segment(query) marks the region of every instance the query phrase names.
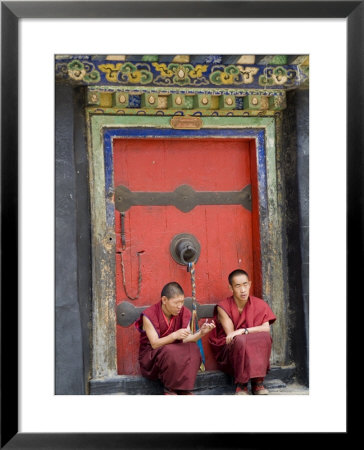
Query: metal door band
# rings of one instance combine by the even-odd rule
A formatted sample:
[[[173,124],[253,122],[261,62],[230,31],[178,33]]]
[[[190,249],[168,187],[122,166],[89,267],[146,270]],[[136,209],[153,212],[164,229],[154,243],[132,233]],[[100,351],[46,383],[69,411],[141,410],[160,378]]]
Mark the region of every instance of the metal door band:
[[[166,206],[173,205],[181,211],[186,213],[190,211],[198,205],[241,205],[251,212],[251,185],[249,184],[240,191],[212,192],[213,191],[195,191],[190,185],[182,185],[178,187],[172,192],[132,192],[126,186],[120,185],[115,188],[115,206],[118,211],[123,212],[127,211],[131,206]]]

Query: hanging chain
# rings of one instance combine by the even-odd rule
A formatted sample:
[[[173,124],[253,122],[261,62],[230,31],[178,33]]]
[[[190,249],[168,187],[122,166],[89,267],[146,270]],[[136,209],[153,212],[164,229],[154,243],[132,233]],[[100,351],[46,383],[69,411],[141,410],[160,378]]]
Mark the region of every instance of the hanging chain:
[[[121,236],[122,250],[120,253],[121,259],[122,279],[124,290],[126,295],[130,300],[134,300],[138,299],[140,294],[142,281],[141,264],[141,255],[144,251],[138,252],[137,251],[138,261],[138,286],[137,293],[135,297],[130,296],[127,291],[126,285],[125,274],[125,269],[123,259],[123,252],[124,252],[126,248],[125,233],[125,228],[124,224],[125,218],[125,213],[121,211],[120,215],[121,223]]]
[[[141,254],[144,252],[137,252],[138,260],[138,288],[137,293],[135,297],[130,296],[127,291],[126,284],[125,275],[125,271],[123,259],[123,252],[120,253],[121,257],[122,278],[125,293],[130,300],[134,300],[138,299],[140,294],[142,281],[141,264]]]

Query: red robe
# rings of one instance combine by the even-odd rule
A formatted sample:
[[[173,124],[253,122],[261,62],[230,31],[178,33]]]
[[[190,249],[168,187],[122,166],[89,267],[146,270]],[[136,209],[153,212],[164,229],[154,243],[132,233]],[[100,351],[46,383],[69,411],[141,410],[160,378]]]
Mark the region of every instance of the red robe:
[[[182,340],[177,340],[170,344],[165,345],[154,350],[143,328],[143,314],[149,319],[160,338],[164,337],[182,328],[187,328],[191,318],[191,311],[184,306],[178,316],[172,316],[169,323],[162,310],[162,303],[158,302],[144,310],[140,317],[135,323],[136,328],[140,331],[139,363],[142,375],[147,378],[154,380],[160,379],[165,387],[174,390],[193,390],[196,378],[201,362],[201,357],[199,349],[195,342],[183,343]]]
[[[217,362],[219,369],[235,377],[235,383],[247,383],[251,378],[264,377],[270,368],[270,358],[272,339],[269,332],[260,332],[236,336],[230,344],[226,344],[226,334],[221,324],[218,319],[216,306],[214,319],[217,327],[211,331],[209,336],[209,340],[213,354]],[[277,318],[264,300],[250,296],[241,314],[239,312],[236,304],[232,296],[220,302],[217,306],[221,307],[227,314],[232,321],[234,326],[234,330],[253,327],[261,325],[268,321],[271,325]]]

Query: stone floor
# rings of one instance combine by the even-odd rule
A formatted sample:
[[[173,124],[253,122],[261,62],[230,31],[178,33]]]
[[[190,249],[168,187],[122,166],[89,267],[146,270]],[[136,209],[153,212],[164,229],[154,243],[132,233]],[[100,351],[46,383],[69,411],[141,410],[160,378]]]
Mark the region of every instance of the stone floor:
[[[271,395],[308,395],[309,393],[309,388],[306,386],[301,385],[296,383],[289,383],[283,388],[269,388],[269,386],[267,386]]]
[[[307,386],[301,385],[295,382],[285,383],[278,379],[273,379],[265,381],[265,386],[269,391],[269,395],[309,395],[309,389]],[[223,386],[219,387],[215,387],[208,389],[198,389],[193,392],[197,395],[234,395],[235,393],[234,387],[230,386]]]

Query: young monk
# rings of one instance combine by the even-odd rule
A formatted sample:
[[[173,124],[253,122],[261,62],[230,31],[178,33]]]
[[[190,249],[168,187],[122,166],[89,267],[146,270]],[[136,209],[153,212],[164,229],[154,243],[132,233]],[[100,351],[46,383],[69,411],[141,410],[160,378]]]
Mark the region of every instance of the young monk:
[[[236,269],[229,276],[229,286],[233,295],[218,303],[215,310],[216,328],[209,337],[211,348],[217,362],[219,369],[233,376],[236,386],[235,394],[242,395],[249,395],[248,383],[251,379],[252,394],[267,395],[268,391],[263,384],[264,378],[270,367],[270,358],[272,339],[270,333],[270,325],[275,321],[276,317],[266,302],[258,298],[249,295],[251,284],[248,274],[244,270]]]
[[[184,293],[180,285],[174,281],[165,285],[161,293],[161,301],[145,309],[135,324],[140,333],[139,361],[142,375],[153,380],[160,379],[164,386],[164,395],[191,395],[201,362],[201,357],[197,342],[200,338],[208,333],[215,327],[214,323],[204,323],[198,332],[192,334],[190,328],[191,311],[184,306]]]

